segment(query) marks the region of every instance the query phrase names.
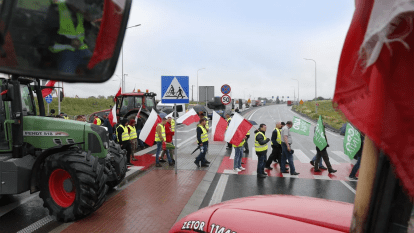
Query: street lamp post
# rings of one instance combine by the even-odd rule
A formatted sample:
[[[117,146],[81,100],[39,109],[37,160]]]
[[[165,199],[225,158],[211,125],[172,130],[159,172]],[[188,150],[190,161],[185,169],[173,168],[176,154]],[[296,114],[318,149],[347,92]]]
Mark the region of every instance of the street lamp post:
[[[298,83],[298,100],[297,98],[298,102],[300,101],[299,94],[299,83],[298,79],[293,79],[292,77],[292,80],[296,80]]]
[[[316,68],[317,70],[316,65],[316,61],[312,59],[303,58],[306,60],[312,60],[315,64],[315,113],[317,113],[317,81]]]
[[[295,87],[294,86],[290,86],[294,89],[294,96],[293,100],[294,102],[296,97],[295,96]]]
[[[123,61],[123,45],[122,47],[122,51],[121,49],[122,57],[122,83],[121,88],[122,86],[121,90],[122,88],[121,92],[124,93],[124,89],[125,87],[124,85],[125,81],[124,76]],[[140,25],[142,24],[139,24],[125,28],[128,29],[134,27],[142,26]]]
[[[198,77],[198,71],[205,69],[206,68],[200,68],[202,69],[198,69],[197,72],[197,104],[199,104],[199,92]]]

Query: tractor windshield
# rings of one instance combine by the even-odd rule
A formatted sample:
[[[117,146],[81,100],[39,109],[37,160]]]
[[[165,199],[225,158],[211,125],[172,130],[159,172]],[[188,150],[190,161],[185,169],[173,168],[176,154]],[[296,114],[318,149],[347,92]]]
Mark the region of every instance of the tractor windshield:
[[[28,86],[23,84],[19,86],[21,87],[20,88],[22,104],[23,115],[36,115],[35,113],[35,109],[33,100],[31,92]]]

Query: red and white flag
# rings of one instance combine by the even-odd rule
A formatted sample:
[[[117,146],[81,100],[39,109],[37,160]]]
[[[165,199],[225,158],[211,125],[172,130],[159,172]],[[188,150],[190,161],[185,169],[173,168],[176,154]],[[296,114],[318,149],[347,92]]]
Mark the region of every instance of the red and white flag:
[[[122,93],[122,88],[120,84],[120,87],[118,91],[115,96],[114,101],[115,103],[117,98],[117,97],[121,95]]]
[[[46,88],[42,90],[42,94],[43,98],[44,98],[52,93],[53,89],[54,88]],[[45,86],[50,87],[54,87],[54,86],[56,82],[57,81],[49,80],[46,84]]]
[[[136,116],[135,121],[136,123],[138,119],[142,108],[142,106],[141,106]]]
[[[154,109],[152,109],[151,113],[144,125],[140,134],[139,139],[146,143],[148,145],[153,145],[155,138],[156,128],[158,124],[162,122],[162,120],[160,116],[156,113]]]
[[[116,109],[116,105],[114,105],[111,111],[108,116],[108,119],[112,127],[116,124],[117,124]]]
[[[193,108],[190,110],[182,116],[177,119],[177,123],[181,123],[187,125],[187,126],[195,122],[199,122],[200,119],[198,115]]]
[[[343,47],[337,74],[336,87],[333,101],[356,128],[361,131],[388,155],[396,174],[410,195],[414,197],[414,141],[414,106],[412,102],[412,88],[414,84],[414,71],[413,67],[414,61],[414,33],[412,29],[414,7],[412,1],[396,0],[356,0],[353,18]],[[390,122],[402,123],[395,127],[389,127]]]
[[[227,125],[227,121],[214,111],[213,110],[212,128],[213,141],[224,141],[226,130]]]
[[[244,118],[239,114],[235,113],[226,132],[225,137],[225,141],[233,145],[238,145],[242,142],[248,131],[252,128],[252,124]]]

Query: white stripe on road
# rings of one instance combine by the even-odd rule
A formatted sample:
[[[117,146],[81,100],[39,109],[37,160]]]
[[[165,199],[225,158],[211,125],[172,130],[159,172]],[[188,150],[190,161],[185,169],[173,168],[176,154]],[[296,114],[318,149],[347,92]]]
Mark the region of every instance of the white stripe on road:
[[[341,151],[333,151],[331,152],[335,154],[347,162],[351,162],[351,161],[347,155],[346,155]]]
[[[235,155],[235,150],[236,149],[232,148],[231,155],[230,154],[230,159],[233,159],[234,161]]]
[[[128,167],[129,171],[126,172],[126,177],[127,177],[131,174],[138,170],[142,170],[144,167],[145,166],[130,166]]]
[[[141,156],[148,153],[149,152],[157,148],[157,146],[155,145],[152,146],[146,149],[140,151],[134,154],[136,156]]]
[[[342,180],[339,181],[344,184],[349,190],[355,194],[356,194],[356,191],[349,185],[344,181]]]
[[[252,116],[260,109],[258,109],[251,115],[250,116],[248,120],[251,120]]]
[[[284,177],[288,178],[286,177],[293,178],[299,178],[298,175],[292,175],[288,173],[282,173],[283,177]]]
[[[223,172],[223,174],[238,174],[238,172],[234,171],[236,170],[230,169],[225,169]]]
[[[196,129],[194,128],[192,129],[191,129],[184,131],[178,131],[176,132],[180,132],[180,133],[194,131]]]
[[[330,180],[332,179],[328,176],[326,175],[325,175],[313,175],[314,179]]]
[[[294,155],[299,159],[301,163],[309,163],[310,159],[305,155],[305,153],[298,149],[293,149],[294,151]]]
[[[228,175],[221,175],[221,176],[216,187],[212,197],[210,201],[209,206],[212,205],[216,204],[221,202],[228,179]]]
[[[329,157],[329,160],[331,164],[336,165],[340,165],[340,163],[335,160],[331,157]],[[316,154],[318,152],[315,150],[309,150],[314,154]],[[321,159],[323,160],[322,157]]]
[[[256,160],[257,162],[258,158],[255,152],[255,148],[256,147],[252,147],[252,152],[253,152],[255,153],[252,153],[252,160]]]

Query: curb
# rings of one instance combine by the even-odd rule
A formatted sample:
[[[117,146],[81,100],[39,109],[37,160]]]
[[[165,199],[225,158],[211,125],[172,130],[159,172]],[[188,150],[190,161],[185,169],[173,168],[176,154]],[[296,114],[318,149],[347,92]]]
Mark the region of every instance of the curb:
[[[310,121],[316,124],[317,122],[317,121],[312,119],[308,116],[302,113],[296,111],[291,108],[290,111],[294,112]],[[330,124],[325,123],[326,125],[326,129],[328,129],[328,130],[339,134],[340,132],[340,131],[336,129],[329,125]]]

